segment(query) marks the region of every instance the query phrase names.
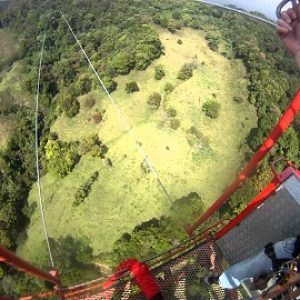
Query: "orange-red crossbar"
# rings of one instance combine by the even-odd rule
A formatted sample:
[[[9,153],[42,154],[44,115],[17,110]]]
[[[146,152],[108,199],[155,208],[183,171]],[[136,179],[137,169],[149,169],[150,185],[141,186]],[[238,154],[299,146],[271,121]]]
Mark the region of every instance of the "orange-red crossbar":
[[[280,120],[271,133],[257,152],[246,166],[239,175],[225,191],[205,213],[192,225],[187,225],[186,230],[189,236],[192,237],[195,230],[216,212],[229,198],[240,186],[252,173],[270,150],[276,142],[282,135],[286,130],[293,120],[300,109],[300,90],[298,90],[295,96],[287,109]]]
[[[30,274],[36,277],[38,277],[44,280],[52,283],[58,286],[60,285],[60,280],[58,274],[54,271],[49,273],[42,270],[28,263],[14,254],[12,252],[1,246],[0,247],[0,262],[3,262],[12,266],[23,272],[29,273]]]
[[[217,240],[224,236],[227,233],[237,226],[240,223],[248,216],[259,206],[276,190],[281,183],[281,182],[278,178],[274,178],[270,184],[257,196],[253,199],[247,207],[237,216],[219,231],[215,234],[214,239]]]

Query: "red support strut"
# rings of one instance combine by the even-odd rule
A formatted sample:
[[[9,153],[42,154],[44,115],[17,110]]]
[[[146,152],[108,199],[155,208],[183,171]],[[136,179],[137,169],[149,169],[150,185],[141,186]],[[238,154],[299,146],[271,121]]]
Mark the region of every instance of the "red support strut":
[[[10,251],[5,248],[1,246],[0,247],[0,262],[3,262],[12,266],[23,272],[27,273],[46,281],[55,284],[55,286],[59,295],[59,291],[61,288],[61,284],[59,275],[58,271],[50,271],[49,273],[42,270],[28,263],[24,260],[20,258]]]
[[[243,170],[240,174],[225,191],[205,213],[192,225],[187,225],[186,230],[190,238],[193,236],[195,230],[216,212],[220,209],[220,208],[240,186],[252,173],[270,150],[276,142],[282,135],[286,130],[293,120],[300,109],[300,91],[299,89],[294,98],[289,106],[276,126],[260,148]]]
[[[277,189],[281,182],[276,178],[274,178],[270,184],[257,196],[256,196],[244,210],[229,223],[220,230],[214,235],[214,240],[217,240],[221,238],[227,233],[237,226],[239,224],[257,208],[262,203]]]
[[[118,266],[117,271],[120,270],[127,269],[130,271],[145,297],[149,300],[156,299],[163,299],[163,296],[161,294],[160,288],[156,282],[154,277],[150,273],[148,266],[144,263],[142,263],[135,259],[129,259],[124,261]],[[113,276],[104,284],[104,288],[110,288],[114,281],[118,280],[120,277]]]

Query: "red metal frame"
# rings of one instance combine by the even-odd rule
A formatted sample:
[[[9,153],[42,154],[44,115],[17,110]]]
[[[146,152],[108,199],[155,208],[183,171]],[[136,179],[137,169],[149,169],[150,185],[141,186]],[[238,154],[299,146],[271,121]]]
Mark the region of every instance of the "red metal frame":
[[[298,90],[296,94],[291,103],[285,112],[280,120],[271,133],[257,152],[246,166],[239,175],[225,191],[214,203],[195,223],[191,225],[187,225],[185,229],[189,236],[189,238],[193,236],[195,230],[216,212],[229,198],[240,186],[253,172],[257,167],[276,142],[286,130],[293,120],[300,109],[300,90]]]
[[[57,271],[46,272],[28,263],[14,254],[12,252],[1,246],[0,247],[0,262],[3,262],[12,266],[23,272],[25,272],[37,277],[38,277],[48,282],[50,282],[56,285],[56,286],[60,286],[60,280],[59,275]]]
[[[119,279],[124,277],[122,275],[128,275],[126,267],[124,269],[115,273],[110,276],[111,279],[105,282],[92,282],[84,284],[80,286],[76,286],[72,288],[63,289],[62,293],[65,298],[72,299],[93,292],[100,289],[104,291],[115,281],[116,285]],[[167,252],[161,255],[158,261],[147,260],[147,264],[149,268],[153,268],[157,263],[166,261],[167,260],[173,258],[194,246],[198,243],[207,239],[211,238],[210,231],[217,227],[225,222],[229,222],[229,219],[223,219],[216,222],[209,227],[198,236],[192,240],[186,242],[186,246],[185,243],[180,247],[172,249],[174,251]],[[40,293],[40,294],[21,297],[20,300],[29,300],[39,298],[44,298],[49,297],[55,295],[55,291],[48,291],[50,292]],[[154,260],[158,257],[154,257],[153,260]]]
[[[272,181],[258,196],[254,198],[246,208],[236,217],[228,224],[215,234],[214,238],[217,240],[224,236],[227,233],[234,228],[243,220],[249,215],[267,199],[273,192],[277,189],[281,182],[276,178],[272,180]]]
[[[192,237],[195,230],[219,209],[222,205],[239,187],[251,174],[256,168],[275,143],[288,127],[300,109],[300,89],[278,123],[269,136],[254,156],[240,174],[213,205],[201,216],[195,224],[187,226],[186,230],[190,237]],[[11,265],[22,271],[52,283],[56,284],[56,291],[52,291],[34,296],[36,298],[40,297],[44,297],[56,294],[63,298],[63,296],[68,297],[82,294],[87,291],[97,288],[103,287],[103,283],[99,283],[91,285],[86,285],[77,289],[66,289],[62,290],[60,279],[57,271],[47,272],[41,270],[18,257],[3,247],[0,246],[0,261]],[[282,173],[281,175],[276,177],[248,206],[239,216],[234,219],[227,225],[215,235],[218,239],[235,226],[255,209],[277,188],[281,181],[281,179],[286,177],[288,175]],[[27,296],[20,299],[32,299],[33,296]],[[293,172],[299,175],[299,172],[290,167]]]
[[[280,160],[284,160],[288,162],[289,166],[283,172],[279,174],[273,168],[275,177],[271,182],[259,195],[255,197],[241,213],[233,219],[225,226],[214,235],[214,239],[217,240],[223,237],[227,233],[234,228],[240,223],[265,201],[280,185],[282,183],[286,180],[292,175],[296,175],[300,180],[300,172],[293,167],[291,163],[286,160],[281,158],[273,163],[272,165]]]
[[[60,299],[63,299],[63,294],[62,296],[61,291],[62,287],[59,273],[57,270],[53,270],[48,273],[30,264],[24,260],[20,258],[13,253],[2,246],[0,246],[0,262],[2,262],[10,265],[16,268],[21,271],[32,275],[46,281],[54,284],[55,286],[55,291],[52,293],[59,295]],[[32,299],[32,297],[27,297],[27,299]],[[1,300],[3,298],[1,297],[0,297]]]

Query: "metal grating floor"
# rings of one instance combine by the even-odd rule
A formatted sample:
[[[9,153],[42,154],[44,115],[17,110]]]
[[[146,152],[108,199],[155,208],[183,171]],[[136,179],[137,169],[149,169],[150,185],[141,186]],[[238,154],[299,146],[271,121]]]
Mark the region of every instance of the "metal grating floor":
[[[207,286],[203,281],[204,276],[212,274],[210,257],[211,253],[210,247],[210,243],[206,243],[169,262],[153,270],[152,272],[161,288],[163,295],[166,300],[209,300],[244,299],[240,291],[226,291],[222,289],[217,285]],[[124,284],[119,285],[113,289],[89,297],[87,296],[81,299],[100,300],[104,299],[123,300],[127,299],[136,300],[142,300],[147,299],[140,293],[139,289],[134,282],[124,282]],[[222,273],[222,262],[220,259],[217,264],[217,273]]]
[[[231,264],[241,261],[250,257],[262,250],[267,243],[280,241],[290,237],[296,236],[300,234],[300,181],[294,174],[281,185],[273,195],[266,199],[264,203],[253,212],[238,226],[229,232],[223,237],[216,242],[227,261]]]
[[[221,274],[222,268],[248,258],[261,251],[267,243],[283,240],[289,237],[296,236],[300,233],[300,181],[297,176],[292,175],[279,187],[275,193],[265,200],[263,204],[254,211],[237,226],[216,242],[216,245],[209,242],[204,243],[179,257],[160,266],[152,271],[159,285],[166,300],[210,300],[243,299],[247,298],[245,292],[236,290],[223,290],[218,285],[208,286],[204,284],[203,279],[207,275],[212,274],[210,257],[212,253],[211,246],[220,250],[215,252],[219,254],[216,267],[215,274]],[[139,288],[132,282],[127,281],[111,289],[90,297],[87,296],[81,299],[99,300],[104,299],[125,300],[129,299],[136,300],[142,300],[146,299],[140,292]]]

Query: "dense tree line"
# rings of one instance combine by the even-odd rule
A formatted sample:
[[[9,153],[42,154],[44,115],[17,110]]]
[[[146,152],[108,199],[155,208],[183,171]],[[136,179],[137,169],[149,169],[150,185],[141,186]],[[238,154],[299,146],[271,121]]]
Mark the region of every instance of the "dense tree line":
[[[184,226],[186,223],[186,218],[193,220],[204,211],[204,206],[200,196],[197,193],[193,192],[185,197],[177,199],[172,205],[169,216],[158,219],[155,218],[145,222],[135,227],[133,231],[129,233],[124,233],[120,239],[115,242],[113,252],[108,255],[108,259],[113,261],[113,263],[117,265],[121,261],[131,257],[135,257],[142,260],[167,250],[183,239],[186,239],[186,234],[184,230]]]

